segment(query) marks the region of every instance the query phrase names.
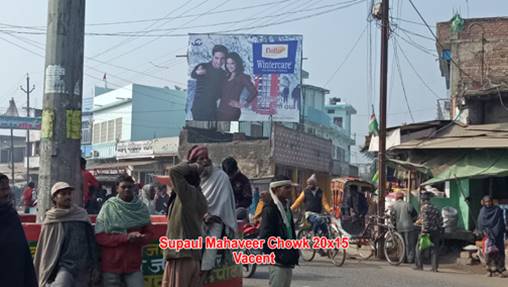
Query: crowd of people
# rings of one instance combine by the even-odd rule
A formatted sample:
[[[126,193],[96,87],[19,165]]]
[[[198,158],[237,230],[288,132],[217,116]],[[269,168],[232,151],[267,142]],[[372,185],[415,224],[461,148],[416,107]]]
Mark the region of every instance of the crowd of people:
[[[33,261],[19,217],[12,203],[12,194],[7,176],[0,174],[0,271],[0,282],[6,286],[88,286],[92,282],[110,286],[140,287],[144,285],[142,269],[142,247],[157,239],[152,232],[150,214],[168,214],[166,235],[170,240],[183,239],[194,240],[205,236],[234,238],[238,236],[237,220],[249,221],[249,213],[255,212],[251,219],[259,222],[259,239],[265,239],[274,236],[284,239],[297,239],[294,212],[303,206],[305,218],[311,223],[314,233],[326,236],[327,230],[322,216],[332,210],[323,190],[319,187],[315,174],[310,177],[304,190],[294,199],[292,188],[296,186],[287,176],[276,176],[271,180],[268,191],[263,192],[253,189],[249,180],[239,169],[237,161],[230,157],[224,159],[220,167],[212,165],[206,146],[194,146],[189,150],[186,160],[170,170],[171,192],[156,185],[145,185],[140,189],[131,176],[125,174],[118,176],[113,193],[100,205],[95,225],[91,223],[87,209],[72,203],[73,186],[65,182],[56,182],[50,191],[53,206],[45,215]],[[440,213],[431,203],[431,193],[423,192],[419,214],[404,198],[403,193],[397,193],[396,202],[390,208],[391,217],[398,232],[403,236],[406,246],[406,262],[415,264],[415,269],[423,270],[422,249],[419,245],[422,236],[429,236],[432,270],[438,272],[439,249],[442,233],[443,220]],[[203,286],[208,275],[213,269],[232,263],[231,250],[203,249],[205,250],[164,250],[165,262],[161,286],[168,287]],[[477,229],[488,242],[486,252],[489,275],[504,273],[504,235],[506,228],[501,209],[493,205],[492,197],[487,196],[482,200],[483,206],[479,215]],[[263,248],[264,254],[275,253],[275,264],[269,266],[269,285],[275,287],[287,287],[291,285],[292,273],[299,260],[299,251],[294,249],[271,249],[266,244]],[[352,188],[344,202],[344,214],[362,219],[365,215],[366,199],[359,190]],[[94,190],[97,185],[91,175],[84,176],[89,193],[86,197],[88,204],[94,197]],[[85,173],[86,161],[82,167]]]

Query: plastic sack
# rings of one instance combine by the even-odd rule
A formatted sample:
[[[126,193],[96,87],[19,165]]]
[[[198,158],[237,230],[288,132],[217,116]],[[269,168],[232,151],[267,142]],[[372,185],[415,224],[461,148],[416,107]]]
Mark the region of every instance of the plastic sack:
[[[422,251],[427,249],[431,247],[432,246],[432,242],[429,234],[424,234],[420,236],[419,243],[419,250]]]

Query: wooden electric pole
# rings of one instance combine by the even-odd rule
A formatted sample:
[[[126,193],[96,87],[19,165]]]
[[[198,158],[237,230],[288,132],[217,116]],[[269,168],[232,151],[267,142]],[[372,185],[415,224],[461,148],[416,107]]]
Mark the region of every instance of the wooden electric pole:
[[[30,130],[28,127],[26,134],[26,177],[27,185],[29,184],[30,180],[30,165],[29,161],[30,157]],[[27,113],[27,117],[30,117],[30,93],[34,91],[35,89],[35,84],[30,90],[30,79],[29,74],[27,74],[26,83],[26,89],[21,86],[20,87],[21,90],[26,93],[27,99],[27,107],[26,105]]]
[[[378,181],[378,216],[384,216],[385,210],[386,178],[386,129],[387,95],[388,57],[389,31],[389,0],[382,0],[381,7],[381,40],[380,85],[380,105],[379,140],[378,165],[379,178]],[[378,257],[382,257],[382,243],[380,245]]]
[[[85,14],[85,0],[49,0],[44,79],[44,90],[42,124],[41,131],[41,145],[39,185],[38,221],[43,220],[46,210],[51,207],[50,188],[56,181],[64,181],[74,186],[75,190],[72,194],[74,204],[82,205],[82,190],[80,166],[81,111],[82,99],[83,65]]]

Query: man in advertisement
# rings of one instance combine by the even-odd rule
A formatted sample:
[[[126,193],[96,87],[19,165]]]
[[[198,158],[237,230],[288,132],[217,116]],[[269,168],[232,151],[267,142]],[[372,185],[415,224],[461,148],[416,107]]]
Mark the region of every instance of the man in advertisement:
[[[196,88],[191,111],[192,111],[192,116],[194,121],[213,121],[217,119],[217,103],[221,96],[223,83],[226,79],[226,73],[223,69],[228,51],[226,47],[222,45],[214,45],[212,52],[212,58],[211,62],[198,64],[193,70],[191,74],[191,78],[196,79]]]

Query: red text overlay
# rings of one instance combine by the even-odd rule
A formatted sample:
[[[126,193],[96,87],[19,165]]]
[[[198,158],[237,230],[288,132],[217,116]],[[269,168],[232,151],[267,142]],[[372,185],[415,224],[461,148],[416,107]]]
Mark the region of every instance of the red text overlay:
[[[184,250],[219,249],[238,250],[232,252],[234,260],[236,264],[275,264],[275,257],[274,253],[266,254],[251,254],[261,252],[244,252],[248,250],[262,250],[265,246],[271,249],[322,249],[326,250],[335,249],[347,249],[349,246],[349,238],[347,237],[330,239],[325,237],[314,237],[311,239],[306,238],[296,239],[283,239],[279,237],[269,237],[267,240],[263,239],[237,239],[209,237],[204,238],[199,236],[197,239],[170,239],[165,236],[159,237],[159,248],[173,250],[177,252]]]

